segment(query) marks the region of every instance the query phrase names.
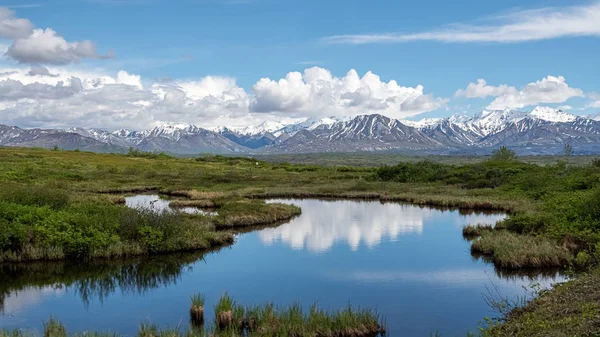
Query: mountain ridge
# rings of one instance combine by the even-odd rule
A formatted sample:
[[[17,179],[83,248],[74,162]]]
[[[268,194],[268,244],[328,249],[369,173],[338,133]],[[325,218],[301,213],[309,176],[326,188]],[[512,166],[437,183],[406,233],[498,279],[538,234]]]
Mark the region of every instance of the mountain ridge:
[[[238,130],[226,127],[208,129],[191,124],[170,124],[158,125],[151,129],[138,131],[121,129],[110,132],[102,129],[74,127],[67,129],[29,129],[0,125],[0,146],[30,146],[51,148],[55,146],[65,149],[77,149],[101,152],[126,152],[130,146],[144,151],[163,151],[176,154],[214,153],[218,154],[243,153],[357,152],[406,151],[447,154],[480,150],[502,146],[525,149],[533,154],[551,151],[557,152],[565,142],[578,146],[588,152],[600,147],[600,121],[570,114],[561,110],[544,107],[537,107],[530,112],[511,110],[487,110],[473,116],[453,116],[446,118],[432,118],[415,121],[399,120],[376,114],[357,116],[353,118],[330,118],[297,120],[293,123],[263,123],[258,126]]]

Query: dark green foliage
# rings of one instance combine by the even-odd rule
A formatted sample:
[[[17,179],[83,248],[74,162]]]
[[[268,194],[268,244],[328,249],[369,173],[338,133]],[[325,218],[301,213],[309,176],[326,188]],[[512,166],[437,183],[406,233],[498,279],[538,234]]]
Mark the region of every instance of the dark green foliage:
[[[492,156],[492,160],[499,161],[508,161],[515,160],[516,158],[516,153],[512,150],[509,149],[505,146],[503,146],[498,149],[493,151]]]
[[[184,218],[182,214],[169,212],[156,212],[140,209],[129,209],[122,206],[102,203],[93,204],[89,203],[71,204],[59,209],[45,205],[44,198],[14,198],[6,197],[7,201],[0,200],[0,262],[4,260],[9,261],[70,258],[85,259],[95,256],[117,256],[127,254],[151,253],[209,247],[212,241],[220,241],[230,235],[211,234],[208,229],[190,219]]]
[[[467,188],[492,188],[497,187],[508,181],[509,178],[528,169],[534,168],[534,165],[530,165],[522,163],[510,163],[494,161],[489,161],[478,164],[473,164],[461,166],[447,165],[426,161],[414,163],[403,162],[395,166],[384,166],[377,170],[375,174],[376,180],[401,182],[404,183],[431,183],[436,182],[453,185],[457,184]]]
[[[142,151],[136,148],[134,149],[131,145],[128,149],[128,151],[127,156],[132,157],[143,158],[156,159],[161,158],[165,159],[168,158],[172,158],[164,152],[148,152]]]
[[[565,155],[565,156],[569,156],[573,155],[574,151],[574,146],[569,143],[565,143],[563,147],[563,151]]]
[[[9,184],[3,184],[2,188],[0,188],[0,200],[24,205],[35,206],[47,206],[53,209],[61,209],[67,206],[69,202],[69,196],[65,191],[46,186],[27,185]]]

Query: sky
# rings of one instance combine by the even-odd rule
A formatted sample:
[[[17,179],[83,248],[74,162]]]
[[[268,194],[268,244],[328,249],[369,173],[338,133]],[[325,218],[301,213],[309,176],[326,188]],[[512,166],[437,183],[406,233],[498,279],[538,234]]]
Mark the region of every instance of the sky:
[[[77,0],[0,0],[0,124],[47,128],[82,127],[143,129],[166,123],[194,124],[206,128],[220,126],[242,127],[268,121],[290,121],[303,118],[346,117],[376,113],[403,120],[475,114],[485,109],[515,109],[528,111],[539,105],[563,109],[579,116],[600,114],[600,65],[600,1],[515,0],[495,1],[465,0],[422,0],[414,2],[388,0]]]

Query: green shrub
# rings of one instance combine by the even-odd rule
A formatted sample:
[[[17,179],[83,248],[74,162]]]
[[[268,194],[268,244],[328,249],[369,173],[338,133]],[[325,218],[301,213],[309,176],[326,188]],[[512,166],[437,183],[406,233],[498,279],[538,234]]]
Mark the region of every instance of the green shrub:
[[[45,186],[28,185],[4,184],[0,190],[0,201],[5,201],[17,204],[35,206],[48,206],[54,209],[61,209],[66,207],[69,203],[69,196],[65,191]]]

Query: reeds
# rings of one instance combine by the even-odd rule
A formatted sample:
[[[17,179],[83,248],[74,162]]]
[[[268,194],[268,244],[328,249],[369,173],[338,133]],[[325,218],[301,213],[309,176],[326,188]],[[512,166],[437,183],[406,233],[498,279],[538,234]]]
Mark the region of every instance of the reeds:
[[[204,310],[205,296],[202,294],[195,294],[191,296],[191,300],[190,317],[193,324],[198,325],[202,325],[204,321]]]
[[[44,337],[67,337],[67,334],[66,329],[63,324],[53,318],[51,318],[46,322],[44,322]]]
[[[305,314],[300,303],[295,303],[286,308],[278,308],[270,303],[261,306],[245,307],[238,305],[228,294],[224,294],[215,307],[215,325],[219,331],[231,333],[235,336],[305,336],[328,337],[332,336],[347,337],[374,336],[385,333],[385,325],[377,314],[369,310],[356,310],[349,306],[343,310],[335,312],[327,312],[313,305],[308,314]]]

